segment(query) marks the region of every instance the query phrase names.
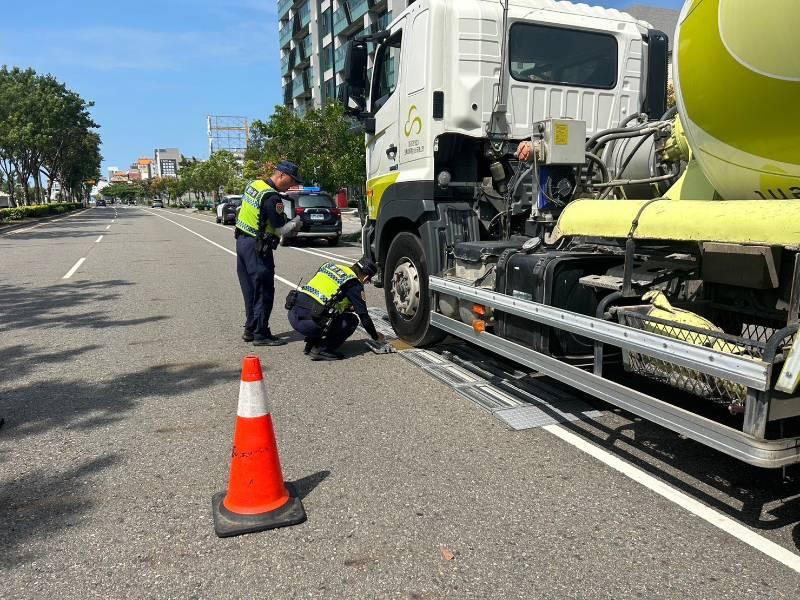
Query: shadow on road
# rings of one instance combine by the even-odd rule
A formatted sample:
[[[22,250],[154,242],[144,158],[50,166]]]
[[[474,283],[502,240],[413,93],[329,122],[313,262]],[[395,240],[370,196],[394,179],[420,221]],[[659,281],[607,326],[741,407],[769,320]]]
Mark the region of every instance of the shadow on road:
[[[46,539],[52,534],[66,528],[79,526],[82,515],[95,506],[99,499],[91,493],[93,479],[97,474],[118,462],[118,455],[113,454],[84,461],[78,465],[58,473],[36,469],[0,486],[0,558],[0,569],[8,569],[21,562],[33,561],[36,557],[29,553],[16,551],[20,545],[31,539]]]
[[[120,298],[123,289],[134,284],[125,280],[109,280],[96,282],[79,281],[45,287],[25,287],[0,282],[0,332],[23,328],[50,327],[80,328],[85,327],[98,329],[112,327],[120,327],[164,320],[167,316],[159,315],[133,319],[114,319],[109,316],[110,311],[97,308],[99,303],[112,302]],[[75,308],[83,309],[75,315]]]
[[[4,392],[0,397],[0,414],[6,419],[0,437],[0,568],[36,558],[19,549],[30,540],[42,540],[62,529],[72,527],[90,527],[82,519],[107,495],[104,471],[125,458],[124,448],[83,462],[59,473],[53,468],[31,470],[21,473],[10,473],[7,465],[12,454],[31,452],[31,436],[46,434],[51,436],[37,440],[36,444],[69,444],[81,431],[108,426],[125,419],[144,398],[156,397],[168,402],[170,398],[187,394],[239,378],[239,371],[213,362],[159,365],[104,381],[92,382],[63,378],[45,382],[34,382]],[[24,353],[35,364],[42,355],[55,363],[61,353]],[[319,483],[311,476],[304,488],[309,491]],[[76,352],[87,352],[90,346]]]
[[[319,485],[332,473],[328,470],[322,470],[292,482],[291,482],[296,489],[298,497],[302,500],[304,499]]]

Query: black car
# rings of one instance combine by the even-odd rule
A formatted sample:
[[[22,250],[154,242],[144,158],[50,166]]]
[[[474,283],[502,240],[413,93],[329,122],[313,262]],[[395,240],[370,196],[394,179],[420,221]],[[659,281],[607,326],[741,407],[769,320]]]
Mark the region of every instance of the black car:
[[[216,223],[230,224],[232,225],[236,223],[237,215],[241,205],[241,196],[228,196],[216,208]]]
[[[106,207],[107,205],[105,200],[103,199],[97,199],[96,202],[96,207],[103,206],[101,207]]]
[[[332,197],[327,192],[321,191],[317,188],[307,188],[300,190],[291,190],[286,194],[288,201],[284,203],[286,213],[289,219],[300,216],[302,223],[302,227],[297,234],[297,239],[320,238],[327,240],[330,246],[338,245],[342,230],[342,223],[341,212]]]

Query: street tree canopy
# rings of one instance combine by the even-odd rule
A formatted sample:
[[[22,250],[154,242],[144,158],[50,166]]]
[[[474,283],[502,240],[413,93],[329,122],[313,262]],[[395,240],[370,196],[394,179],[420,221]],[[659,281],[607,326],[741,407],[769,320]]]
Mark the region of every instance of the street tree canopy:
[[[49,201],[54,183],[59,181],[63,196],[75,199],[85,197],[93,182],[100,178],[100,136],[94,130],[99,127],[92,119],[88,110],[93,106],[50,75],[43,76],[30,69],[10,68],[3,66],[0,70],[0,167],[4,189],[10,194],[12,204],[31,204]]]
[[[299,165],[301,173],[306,180],[317,184],[330,192],[364,180],[365,160],[362,134],[351,132],[351,125],[340,104],[330,103],[319,109],[310,110],[303,116],[299,116],[293,109],[283,106],[276,106],[274,113],[265,121],[256,120],[252,123],[250,144],[245,157],[246,179],[262,170],[264,164],[268,165],[265,170],[283,160],[291,160]]]

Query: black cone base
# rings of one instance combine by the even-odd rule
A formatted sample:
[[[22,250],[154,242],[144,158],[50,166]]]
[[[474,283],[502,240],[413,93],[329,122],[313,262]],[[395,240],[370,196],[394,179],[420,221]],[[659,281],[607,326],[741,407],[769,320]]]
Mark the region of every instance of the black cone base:
[[[292,484],[286,483],[286,487],[289,493],[289,501],[283,506],[271,512],[252,515],[244,515],[233,513],[224,507],[223,502],[226,492],[215,494],[212,499],[212,509],[216,536],[222,538],[257,532],[299,524],[306,520],[306,514],[301,501],[298,497]]]

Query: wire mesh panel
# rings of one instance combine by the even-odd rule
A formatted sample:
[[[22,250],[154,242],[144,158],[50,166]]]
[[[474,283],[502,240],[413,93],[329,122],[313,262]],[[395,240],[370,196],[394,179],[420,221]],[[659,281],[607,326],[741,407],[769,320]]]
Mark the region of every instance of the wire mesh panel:
[[[743,324],[741,328],[742,335],[736,336],[710,329],[705,329],[677,323],[647,315],[650,306],[637,306],[617,309],[619,323],[635,328],[737,356],[770,361],[774,358],[764,355],[772,336],[785,334],[772,328],[759,325]],[[640,353],[623,350],[623,360],[626,370],[641,375],[706,399],[727,404],[732,403],[743,404],[746,398],[746,387],[742,385],[661,359],[654,358]],[[777,343],[777,349],[788,347],[793,342],[793,335],[788,335]]]

